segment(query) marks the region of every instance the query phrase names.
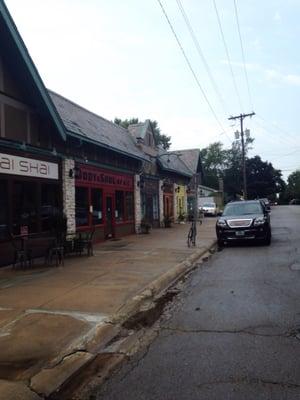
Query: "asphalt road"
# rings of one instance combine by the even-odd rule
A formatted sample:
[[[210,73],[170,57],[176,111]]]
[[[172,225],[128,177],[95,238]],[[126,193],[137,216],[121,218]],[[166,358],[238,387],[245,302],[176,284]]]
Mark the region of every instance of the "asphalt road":
[[[271,246],[245,246],[229,247],[216,254],[190,277],[183,292],[174,303],[172,316],[163,322],[159,334],[146,351],[138,354],[121,368],[114,376],[95,392],[91,398],[110,400],[215,400],[268,400],[300,399],[300,206],[274,207],[271,215],[273,239]]]

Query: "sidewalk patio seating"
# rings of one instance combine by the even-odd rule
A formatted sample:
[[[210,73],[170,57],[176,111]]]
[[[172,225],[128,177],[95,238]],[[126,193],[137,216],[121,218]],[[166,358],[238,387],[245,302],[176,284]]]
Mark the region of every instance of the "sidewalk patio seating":
[[[58,240],[57,238],[56,238],[52,240],[52,242],[49,247],[45,258],[45,263],[46,263],[52,266],[53,260],[55,260],[55,265],[58,266],[61,264],[64,265],[64,261],[65,251],[63,242]]]
[[[9,238],[14,250],[13,269],[15,269],[18,264],[20,265],[21,269],[28,267],[32,267],[33,261],[32,255],[32,251],[33,250],[28,247],[28,236],[15,236],[11,233],[9,233]]]
[[[94,227],[90,230],[92,231],[84,232],[80,232],[74,241],[74,251],[75,253],[81,255],[86,249],[88,257],[89,256],[93,256],[93,238],[95,231],[95,227]]]

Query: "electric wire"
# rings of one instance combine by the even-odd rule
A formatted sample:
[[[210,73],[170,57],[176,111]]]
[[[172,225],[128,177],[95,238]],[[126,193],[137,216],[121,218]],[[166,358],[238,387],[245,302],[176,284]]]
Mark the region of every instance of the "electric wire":
[[[299,141],[295,141],[295,139],[288,136],[279,129],[277,127],[277,131],[276,139],[278,139],[282,144],[292,146],[297,146],[299,145]],[[270,128],[270,124],[266,123],[268,122],[266,121],[260,117],[259,117],[262,122],[258,122],[256,119],[255,123],[261,128],[264,129],[264,130],[268,135],[274,139],[274,135],[273,134],[269,132]],[[277,134],[279,133],[280,135]]]
[[[257,116],[263,121],[268,124],[270,124],[278,131],[283,134],[286,139],[286,135],[287,136],[291,139],[294,140],[299,141],[299,138],[295,135],[289,132],[284,129],[283,129],[276,124],[272,123],[274,122],[269,122],[264,118],[260,115],[258,114]]]
[[[227,55],[227,60],[232,78],[234,87],[238,100],[239,105],[242,112],[243,112],[243,107],[240,95],[238,89],[235,77],[233,71],[232,64],[230,59],[228,47],[226,42],[225,37],[223,30],[221,21],[216,2],[217,1],[213,0],[214,7],[217,18],[219,29],[221,34],[222,40],[225,49],[226,57]]]
[[[240,25],[239,21],[237,5],[236,0],[234,0],[235,15],[236,19],[238,32],[239,36],[240,43],[242,56],[243,61],[244,71],[247,88],[249,98],[250,106],[252,109],[253,111],[253,105],[249,82],[248,76],[245,59],[245,55],[243,43],[241,33]]]
[[[212,113],[216,121],[230,142],[231,142],[231,140],[225,130],[210,102],[197,76],[181,43],[171,22],[163,5],[160,0],[157,0],[165,17],[170,28],[181,51],[186,62],[202,94]]]
[[[229,113],[226,104],[223,98],[215,80],[212,73],[208,63],[205,57],[202,49],[198,39],[193,28],[189,18],[180,0],[176,0],[178,6],[182,16],[188,29],[193,41],[197,51],[205,67],[207,73],[209,77],[210,81],[219,100],[225,114],[226,115],[230,114]]]

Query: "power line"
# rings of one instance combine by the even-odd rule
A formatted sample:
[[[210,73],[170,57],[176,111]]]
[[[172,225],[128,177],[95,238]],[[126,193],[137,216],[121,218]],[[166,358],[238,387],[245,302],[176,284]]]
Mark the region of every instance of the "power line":
[[[189,68],[202,94],[212,113],[215,119],[223,132],[225,133],[229,140],[231,140],[230,139],[225,130],[222,124],[216,114],[210,102],[209,101],[207,96],[195,72],[190,62],[180,41],[170,20],[164,7],[160,0],[157,0],[165,17],[172,32],[180,49]]]
[[[217,85],[213,76],[211,70],[205,57],[203,51],[197,38],[194,30],[188,17],[180,0],[176,0],[181,13],[189,31],[196,48],[199,55],[205,67],[207,73],[210,79],[212,85],[218,98],[219,98],[221,104],[223,108],[223,110],[226,115],[229,114],[226,104]]]
[[[263,121],[268,124],[270,124],[278,131],[284,135],[284,137],[288,136],[290,138],[294,140],[299,138],[296,137],[296,136],[289,132],[284,129],[283,129],[276,124],[270,121],[271,122],[269,122],[260,115],[257,116]]]
[[[294,146],[298,143],[295,141],[294,140],[296,139],[291,139],[291,138],[286,136],[286,134],[283,134],[283,133],[280,129],[276,131],[282,134],[279,136],[277,136],[277,139],[281,141],[283,144],[288,145]],[[255,122],[260,128],[264,129],[264,131],[274,139],[274,136],[269,132],[270,126],[263,118],[258,116],[263,122],[264,123],[269,125],[267,127],[262,124],[263,123],[258,123],[257,119]]]
[[[219,28],[221,35],[226,54],[228,63],[230,70],[232,78],[235,91],[238,99],[239,105],[243,113],[243,107],[239,93],[232,66],[229,54],[228,48],[226,42],[225,37],[222,26],[221,21],[216,3],[216,2],[217,1],[213,0],[214,7],[216,14],[218,22]]]
[[[253,106],[252,97],[251,95],[249,83],[247,70],[246,68],[245,55],[244,50],[241,33],[239,21],[238,12],[236,1],[237,0],[234,0],[234,4],[236,20],[237,24],[238,31],[240,42],[241,49],[243,62],[244,68],[245,77],[247,86],[248,94],[251,108],[252,108],[253,111]]]

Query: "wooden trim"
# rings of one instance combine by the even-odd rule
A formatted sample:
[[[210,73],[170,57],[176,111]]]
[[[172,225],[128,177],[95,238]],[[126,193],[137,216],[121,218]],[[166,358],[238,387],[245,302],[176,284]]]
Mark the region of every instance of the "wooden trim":
[[[27,139],[27,143],[31,143],[31,116],[29,112],[27,112],[26,115],[27,125],[26,123],[27,127],[27,136],[26,134]]]
[[[0,59],[0,91],[4,91],[4,83],[3,68],[3,62],[1,56]]]
[[[0,131],[0,135],[3,139],[5,136],[5,119],[4,104],[0,102],[0,115],[1,119],[0,117],[1,122]]]
[[[6,105],[8,105],[14,107],[23,111],[32,112],[34,112],[34,110],[30,107],[24,103],[14,99],[8,96],[3,93],[0,93],[0,101]]]

